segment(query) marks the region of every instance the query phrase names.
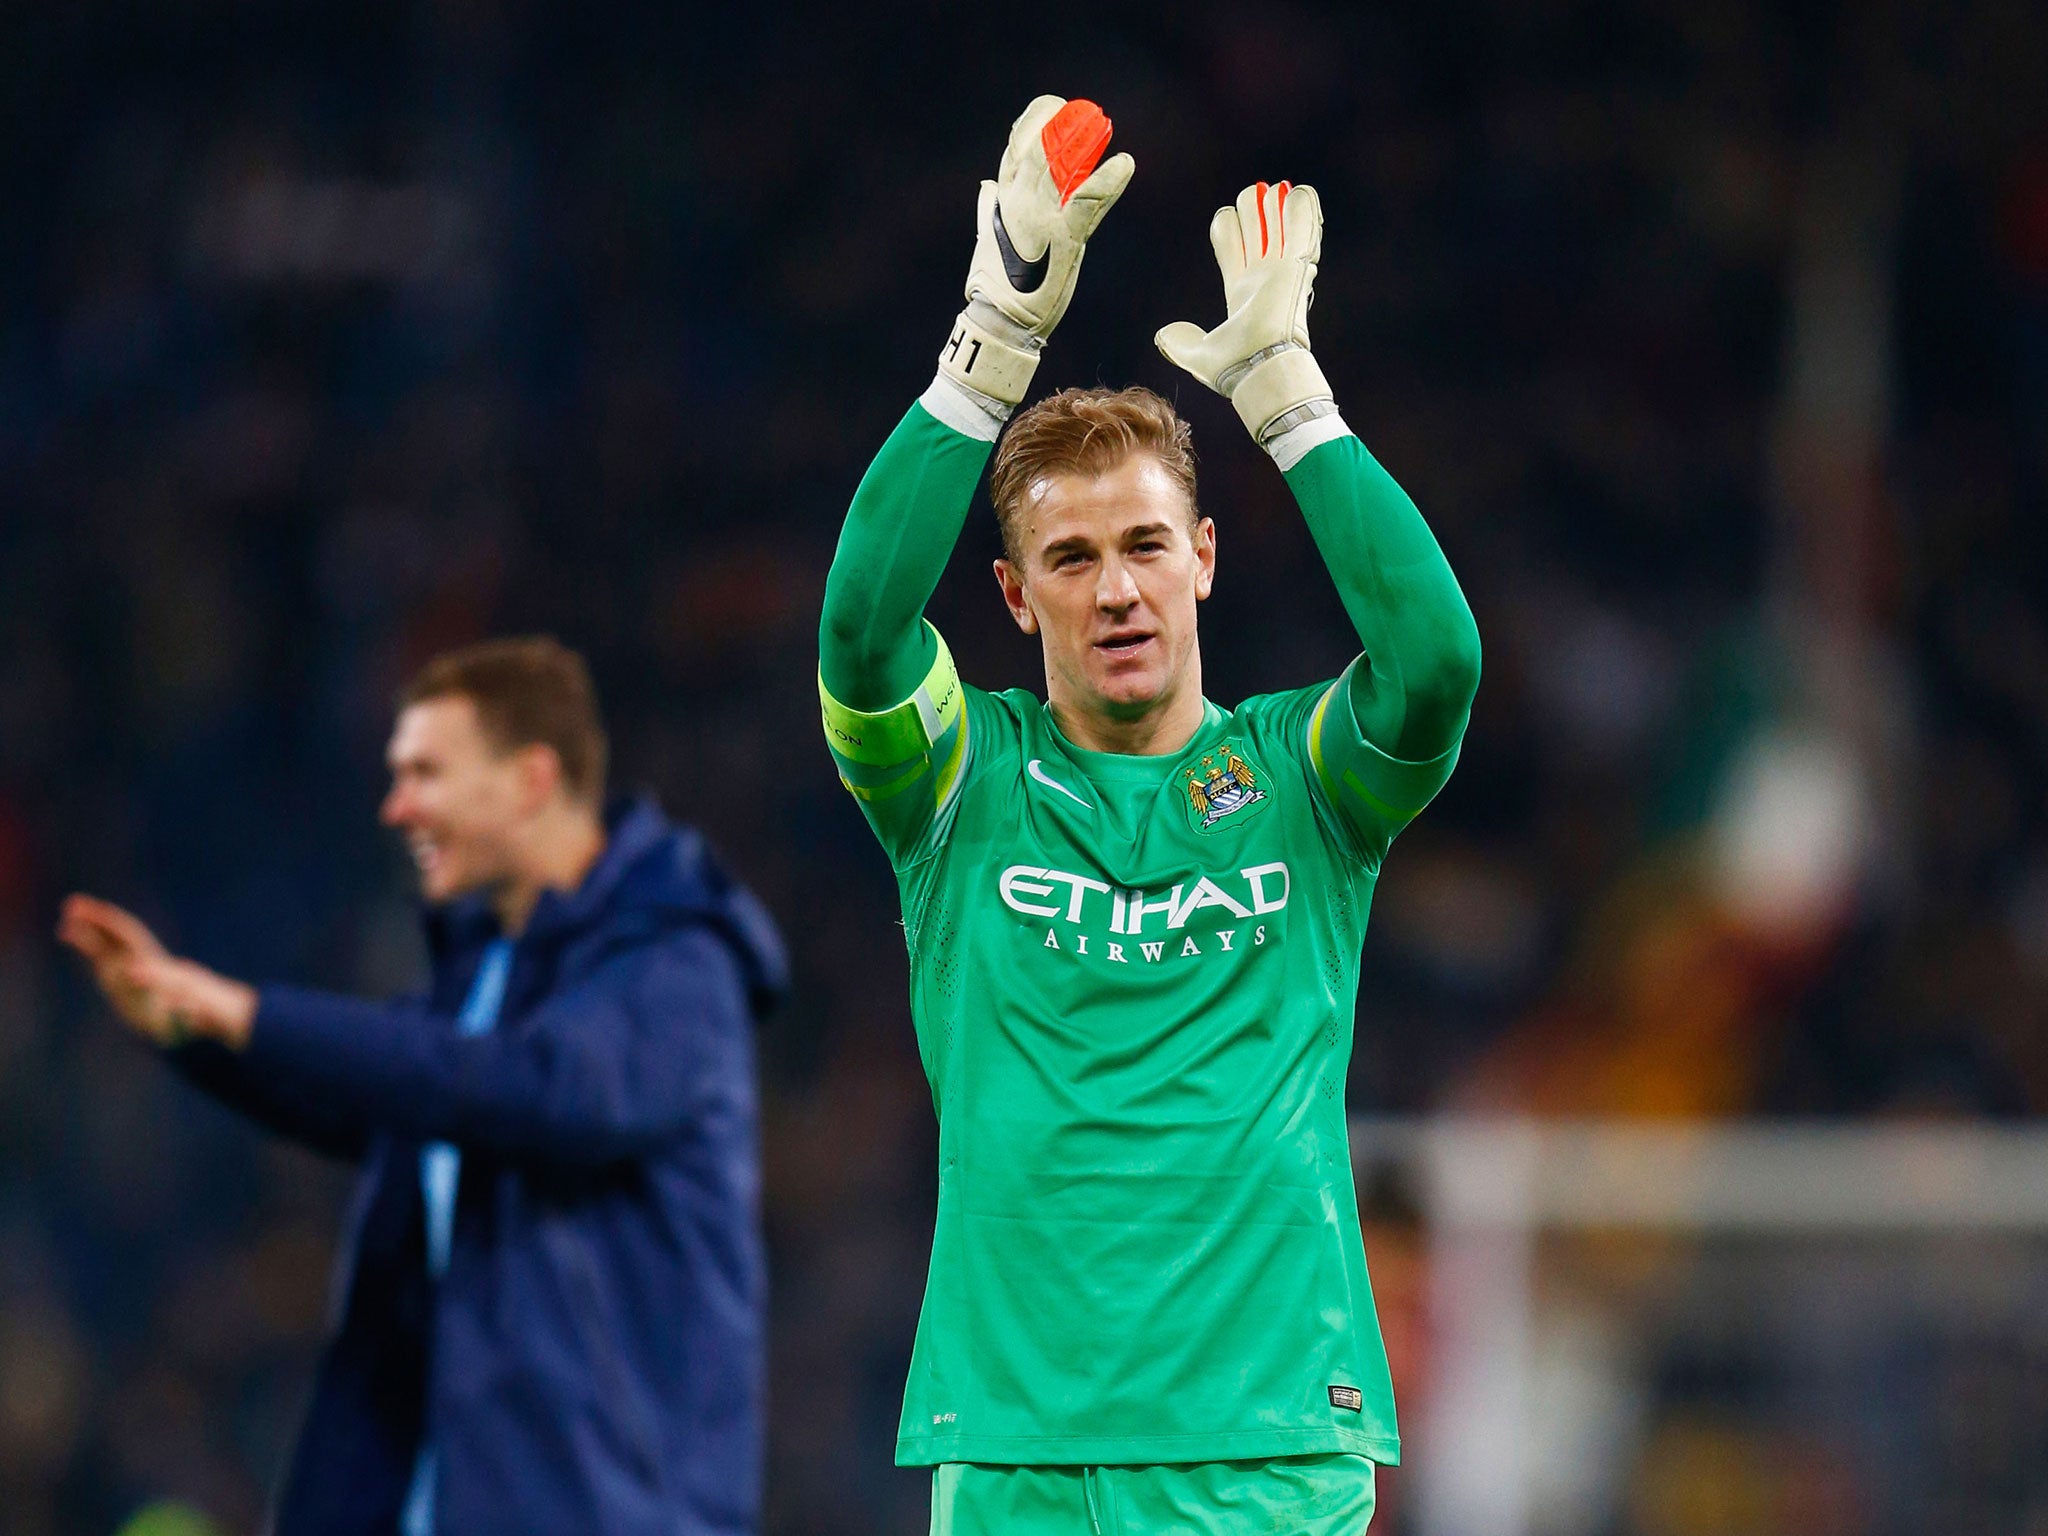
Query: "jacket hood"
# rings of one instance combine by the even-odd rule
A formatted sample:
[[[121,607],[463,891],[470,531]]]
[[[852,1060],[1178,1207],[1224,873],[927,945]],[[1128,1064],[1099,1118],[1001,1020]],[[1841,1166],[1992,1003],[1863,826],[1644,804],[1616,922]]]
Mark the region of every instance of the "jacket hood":
[[[696,828],[672,824],[650,798],[614,800],[606,810],[607,846],[575,891],[544,891],[521,938],[522,943],[565,945],[596,930],[622,938],[667,928],[700,925],[716,930],[740,962],[756,1016],[773,1007],[789,990],[788,958],[779,933],[763,903],[727,872]],[[474,895],[427,912],[429,949],[438,957],[497,937],[496,922],[486,899]]]

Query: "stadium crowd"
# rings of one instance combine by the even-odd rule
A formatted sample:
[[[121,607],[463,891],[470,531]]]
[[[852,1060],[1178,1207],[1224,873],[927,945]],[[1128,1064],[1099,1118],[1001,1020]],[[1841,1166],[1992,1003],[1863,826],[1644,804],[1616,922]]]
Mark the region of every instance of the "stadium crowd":
[[[1158,324],[1219,314],[1206,214],[1251,175],[1315,182],[1329,217],[1313,334],[1346,415],[1431,517],[1480,619],[1487,671],[1457,777],[1392,855],[1368,942],[1352,1102],[1365,1113],[1481,1106],[1564,1114],[2030,1116],[2048,1113],[2048,127],[2037,92],[2048,13],[2017,6],[1899,7],[1471,2],[1398,17],[1375,8],[1212,5],[1001,44],[949,7],[894,14],[489,3],[251,8],[91,1],[27,13],[0,64],[11,144],[0,301],[0,1506],[21,1536],[111,1530],[144,1496],[177,1495],[251,1531],[297,1415],[322,1317],[341,1173],[257,1138],[160,1071],[103,1019],[49,940],[56,899],[80,886],[133,902],[183,948],[242,975],[300,975],[374,993],[410,985],[421,966],[407,870],[373,825],[392,690],[433,650],[489,633],[551,631],[591,656],[616,733],[617,777],[706,828],[792,935],[798,986],[763,1038],[767,1215],[774,1270],[770,1529],[819,1536],[922,1529],[925,1480],[888,1464],[931,1221],[931,1110],[908,1025],[894,886],[817,737],[815,622],[833,535],[865,460],[930,375],[970,240],[961,197],[1015,106],[1040,89],[1100,99],[1140,170],[1091,257],[1040,382],[1148,382],[1189,414],[1224,558],[1206,623],[1212,694],[1224,699],[1335,674],[1350,634],[1285,489],[1227,412],[1151,352]],[[1814,144],[1844,140],[1889,178],[1884,439],[1869,500],[1881,535],[1859,618],[1896,731],[1837,888],[1790,933],[1743,915],[1709,872],[1733,793],[1799,693],[1800,656],[1775,601],[1796,531],[1780,487],[1794,227]],[[984,508],[933,610],[973,682],[1038,685],[980,562],[997,544]],[[1399,1214],[1368,1230],[1385,1293],[1405,1274]]]

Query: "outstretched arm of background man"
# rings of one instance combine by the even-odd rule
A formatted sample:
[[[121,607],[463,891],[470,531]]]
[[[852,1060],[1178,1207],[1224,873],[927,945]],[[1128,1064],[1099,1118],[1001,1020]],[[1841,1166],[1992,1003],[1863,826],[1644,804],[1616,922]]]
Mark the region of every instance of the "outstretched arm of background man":
[[[358,1152],[369,1133],[384,1131],[566,1167],[596,1166],[632,1158],[672,1140],[721,1107],[708,1085],[731,1081],[733,1074],[706,1069],[705,1054],[750,1038],[744,978],[727,944],[708,930],[690,929],[622,950],[576,987],[545,999],[513,1029],[474,1034],[419,1001],[374,1002],[294,988],[255,988],[168,952],[141,921],[109,903],[75,895],[66,904],[59,935],[87,960],[110,1003],[135,1032],[165,1049],[189,1077],[262,1123],[332,1153]]]
[[[162,1050],[167,1060],[195,1085],[268,1129],[328,1155],[353,1161],[361,1156],[374,1123],[303,1083],[250,1071],[241,1049],[259,1004],[256,989],[169,953],[146,924],[121,907],[92,897],[74,894],[64,904],[57,935],[91,967],[96,984],[117,1015],[139,1037]]]
[[[1100,159],[1110,137],[1110,121],[1091,103],[1044,95],[1014,123],[997,180],[983,182],[977,208],[977,241],[966,288],[967,302],[942,349],[935,381],[889,437],[855,493],[828,578],[820,631],[820,691],[826,732],[844,782],[899,863],[924,848],[961,779],[968,749],[964,700],[949,653],[922,613],[956,543],[977,483],[1004,422],[1024,397],[1043,345],[1070,302],[1086,242],[1131,177],[1129,155]]]
[[[1345,424],[1308,345],[1307,313],[1320,254],[1322,218],[1315,190],[1258,182],[1212,219],[1209,237],[1225,282],[1227,319],[1211,332],[1184,321],[1163,328],[1156,339],[1163,354],[1227,398],[1286,475],[1363,647],[1362,654],[1317,703],[1308,725],[1308,749],[1329,796],[1373,858],[1440,788],[1454,765],[1480,674],[1477,626],[1444,554],[1413,502]]]

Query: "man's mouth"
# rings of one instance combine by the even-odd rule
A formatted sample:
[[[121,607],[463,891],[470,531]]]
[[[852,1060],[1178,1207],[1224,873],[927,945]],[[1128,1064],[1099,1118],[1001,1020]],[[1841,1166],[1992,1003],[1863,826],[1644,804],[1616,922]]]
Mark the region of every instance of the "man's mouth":
[[[441,845],[437,839],[426,836],[417,836],[408,840],[409,849],[417,867],[423,874],[431,871],[439,861],[441,854]]]
[[[1149,632],[1129,631],[1116,633],[1095,642],[1095,648],[1105,654],[1114,658],[1125,658],[1136,654],[1155,637]]]

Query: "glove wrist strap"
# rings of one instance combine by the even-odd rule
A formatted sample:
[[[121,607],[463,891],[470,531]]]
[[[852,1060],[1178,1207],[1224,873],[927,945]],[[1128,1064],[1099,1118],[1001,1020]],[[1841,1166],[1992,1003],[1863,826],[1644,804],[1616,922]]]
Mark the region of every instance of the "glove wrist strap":
[[[939,356],[939,370],[967,390],[1013,407],[1022,401],[1038,364],[1039,352],[1031,337],[1022,344],[997,334],[993,328],[977,319],[973,303],[958,316],[950,336]]]
[[[1257,442],[1264,443],[1268,438],[1306,420],[1336,411],[1332,390],[1309,350],[1296,346],[1275,353],[1258,362],[1230,390],[1231,403]]]

